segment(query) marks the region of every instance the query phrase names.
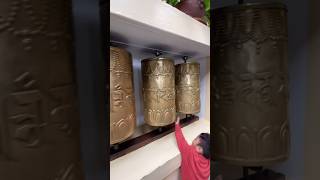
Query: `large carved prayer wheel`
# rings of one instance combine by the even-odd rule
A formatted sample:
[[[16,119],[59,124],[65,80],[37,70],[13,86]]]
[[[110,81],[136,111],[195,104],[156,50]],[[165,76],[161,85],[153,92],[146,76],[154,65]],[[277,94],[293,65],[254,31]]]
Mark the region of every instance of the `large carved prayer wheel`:
[[[170,124],[174,122],[176,117],[175,96],[175,76],[174,63],[171,59],[165,58],[152,58],[150,59],[146,59],[141,62],[142,66],[143,94],[144,114],[145,122],[152,126],[165,126]]]
[[[110,47],[110,104],[111,108],[110,113],[110,143],[115,144],[120,142],[126,139],[131,136],[134,132],[136,124],[135,103],[134,93],[133,76],[133,67],[131,54],[123,49],[118,48],[114,47]]]
[[[199,113],[200,111],[200,64],[195,62],[186,62],[188,63],[178,64],[175,67],[175,75],[176,81],[175,79],[176,89],[176,104],[177,112],[183,113],[186,114],[192,114]]]
[[[71,17],[71,2],[64,0],[0,0],[0,102],[1,106],[0,111],[0,180],[83,180],[80,157],[79,118],[77,106],[74,72],[74,65],[72,60]]]
[[[214,135],[214,147],[213,151],[216,159],[229,163],[245,166],[262,166],[271,164],[286,160],[289,155],[289,143],[290,145],[288,118],[288,81],[287,58],[287,11],[285,5],[274,3],[267,4],[246,4],[216,9],[214,12],[215,21],[214,26],[214,50],[213,54],[214,66],[213,74],[214,86],[213,90],[214,102],[214,110],[213,115],[214,127],[213,131]]]

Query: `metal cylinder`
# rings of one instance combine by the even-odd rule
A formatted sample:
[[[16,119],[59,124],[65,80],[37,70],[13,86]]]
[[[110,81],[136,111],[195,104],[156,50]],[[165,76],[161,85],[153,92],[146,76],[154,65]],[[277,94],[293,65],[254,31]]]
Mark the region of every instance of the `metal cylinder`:
[[[74,73],[74,65],[72,60],[71,17],[71,6],[70,1],[62,0],[0,0],[0,102],[1,106],[0,111],[0,179],[13,180],[26,180],[83,179],[80,157],[79,118],[77,107]]]
[[[146,59],[141,61],[142,67],[143,92],[144,114],[145,122],[152,126],[165,126],[170,124],[174,122],[176,117],[175,96],[175,91],[174,64],[172,60],[167,58],[152,58],[150,59]]]
[[[289,155],[289,148],[290,140],[288,118],[288,81],[287,58],[287,11],[284,5],[276,3],[269,3],[265,4],[246,4],[216,9],[214,12],[215,21],[214,25],[214,49],[213,56],[214,64],[213,76],[214,86],[213,91],[214,101],[213,121],[214,123],[213,128],[214,139],[213,150],[216,159],[225,162],[245,166],[263,166],[286,160]]]
[[[199,113],[200,111],[200,64],[195,62],[186,62],[188,63],[178,64],[175,66],[175,70],[176,98],[176,104],[177,112],[183,113],[186,114],[192,114]]]
[[[134,132],[136,124],[136,119],[134,91],[133,76],[133,69],[132,58],[130,53],[123,49],[118,48],[114,47],[110,47],[110,107],[111,105],[110,114],[110,144],[115,144],[121,142],[131,136]]]

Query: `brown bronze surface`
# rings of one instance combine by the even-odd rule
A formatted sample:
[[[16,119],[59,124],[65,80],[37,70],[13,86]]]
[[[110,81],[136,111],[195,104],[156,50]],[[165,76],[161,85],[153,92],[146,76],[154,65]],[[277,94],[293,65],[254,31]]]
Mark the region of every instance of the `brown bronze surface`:
[[[80,157],[79,116],[77,111],[74,72],[74,67],[71,57],[72,50],[71,27],[71,6],[70,1],[62,0],[0,0],[0,102],[1,106],[0,111],[0,180],[83,180]]]
[[[205,9],[203,0],[182,0],[184,1],[180,1],[176,6],[176,8],[189,15],[195,18],[196,18],[200,19],[204,17],[205,13]]]
[[[151,59],[146,59],[141,62],[142,66],[143,93],[144,113],[145,122],[152,126],[165,126],[174,122],[176,117],[175,96],[175,83],[174,64],[172,60],[167,58],[155,58]]]
[[[184,64],[179,64],[175,66],[175,75],[176,81],[175,79],[176,89],[176,104],[177,112],[178,112],[186,114],[192,114],[199,113],[200,111],[200,64],[198,63],[182,63]]]
[[[126,139],[132,135],[134,131],[136,125],[135,102],[134,94],[133,75],[133,67],[131,54],[123,49],[118,48],[114,47],[110,47],[110,104],[111,108],[110,113],[110,144],[118,143]]]
[[[215,21],[214,26],[213,81],[214,110],[213,115],[214,127],[213,132],[215,137],[214,138],[213,152],[216,159],[229,163],[245,166],[262,166],[282,161],[287,159],[289,155],[289,147],[290,141],[287,104],[288,106],[288,99],[287,46],[287,13],[284,5],[271,3],[273,4],[246,4],[226,8],[216,9],[214,12]]]

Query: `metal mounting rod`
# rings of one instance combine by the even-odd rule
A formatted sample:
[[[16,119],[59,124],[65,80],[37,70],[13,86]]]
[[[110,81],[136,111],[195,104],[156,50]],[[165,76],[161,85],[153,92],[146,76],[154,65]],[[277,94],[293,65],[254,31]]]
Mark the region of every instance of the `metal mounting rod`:
[[[155,51],[155,56],[158,57],[162,54],[160,51]]]
[[[249,174],[249,170],[252,170],[256,172],[260,172],[264,169],[263,168],[262,166],[258,166],[256,167],[243,167],[243,177],[244,179],[248,178]]]
[[[243,167],[243,178],[246,179],[248,178],[249,172],[249,168],[247,167]]]
[[[184,63],[186,63],[188,58],[188,56],[183,56]]]

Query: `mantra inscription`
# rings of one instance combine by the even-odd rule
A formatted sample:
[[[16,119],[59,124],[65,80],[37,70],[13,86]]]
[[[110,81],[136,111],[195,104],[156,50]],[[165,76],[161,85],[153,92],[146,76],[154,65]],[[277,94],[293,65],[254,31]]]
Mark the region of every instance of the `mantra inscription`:
[[[83,180],[81,166],[80,153],[79,118],[76,106],[76,96],[73,66],[71,58],[72,47],[70,26],[71,10],[70,1],[62,0],[1,0],[0,5],[0,118],[0,179],[9,180]]]
[[[110,116],[110,144],[115,144],[120,142],[126,139],[131,136],[134,132],[136,123],[135,106],[135,101],[134,94],[132,58],[128,52],[123,49],[118,48],[114,47],[110,47],[110,103],[111,107]]]
[[[175,75],[176,81],[175,79],[176,89],[176,104],[177,112],[183,113],[186,114],[192,114],[199,113],[200,111],[200,64],[198,63],[192,62],[194,63],[187,63],[179,64],[175,66]]]
[[[214,127],[213,131],[215,140],[213,146],[213,150],[216,159],[222,161],[233,164],[245,166],[262,166],[271,164],[286,160],[289,155],[290,137],[288,119],[288,90],[287,57],[287,19],[285,6],[281,4],[270,3],[268,4],[247,4],[217,9],[213,12],[216,19],[216,23],[214,23],[214,49],[213,58],[214,62],[213,81],[214,110],[213,115]]]
[[[174,122],[176,114],[175,99],[175,75],[174,64],[172,60],[167,58],[153,58],[151,59],[146,59],[141,62],[142,66],[143,94],[144,114],[145,122],[152,126],[165,126],[170,124]]]

